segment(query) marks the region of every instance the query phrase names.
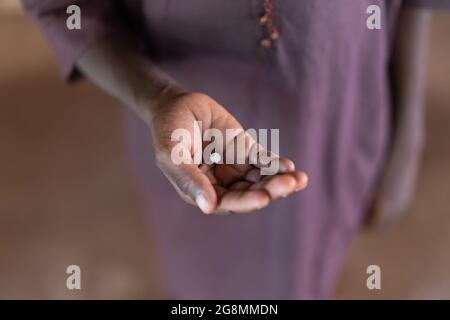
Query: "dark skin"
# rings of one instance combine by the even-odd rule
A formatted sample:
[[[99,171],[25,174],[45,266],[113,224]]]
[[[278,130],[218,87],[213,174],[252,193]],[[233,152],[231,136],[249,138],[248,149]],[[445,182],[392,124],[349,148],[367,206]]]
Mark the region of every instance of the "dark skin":
[[[177,128],[183,128],[192,131],[194,120],[202,120],[204,130],[215,128],[221,130],[242,128],[238,121],[225,108],[206,94],[190,92],[183,88],[134,50],[132,45],[124,45],[123,40],[119,41],[107,39],[90,47],[78,61],[78,68],[89,78],[101,88],[134,110],[141,119],[146,122],[153,132],[153,145],[158,166],[184,201],[197,206],[206,214],[245,213],[255,211],[267,206],[271,203],[305,188],[307,184],[307,175],[303,172],[296,170],[293,162],[285,158],[279,158],[279,170],[275,176],[260,176],[258,165],[251,165],[248,160],[245,165],[200,165],[190,164],[176,165],[169,159],[174,142],[170,140],[170,133]],[[368,221],[380,223],[390,220],[402,211],[410,196],[412,182],[407,171],[417,169],[419,145],[414,132],[421,120],[422,108],[420,103],[421,99],[423,73],[421,68],[425,44],[422,39],[428,22],[427,14],[422,11],[409,9],[402,12],[396,42],[393,65],[393,83],[396,94],[394,101],[396,113],[393,141],[371,208]],[[407,196],[397,198],[398,188],[406,190]],[[247,141],[247,153],[253,147],[252,143]],[[188,145],[187,148],[194,154],[194,145]],[[410,166],[397,165],[406,161]],[[406,32],[412,27],[415,31]]]
[[[277,174],[269,176],[260,176],[258,165],[250,164],[249,151],[254,146],[251,141],[246,140],[246,164],[240,165],[226,164],[216,165],[174,164],[170,158],[172,149],[177,142],[170,140],[171,134],[175,129],[184,128],[192,133],[194,121],[202,121],[202,131],[213,128],[223,132],[227,129],[243,129],[238,121],[222,106],[210,97],[201,93],[188,92],[150,63],[131,50],[121,42],[108,39],[91,47],[80,59],[78,63],[79,69],[101,87],[129,106],[148,124],[152,131],[156,163],[181,197],[186,202],[197,206],[206,214],[245,213],[264,208],[272,202],[289,195],[306,187],[307,177],[305,173],[295,170],[294,162],[285,158],[274,159],[280,163]],[[186,146],[194,154],[194,144]]]
[[[204,213],[225,213],[229,212],[240,213],[250,212],[266,207],[272,202],[304,188],[306,184],[306,174],[296,171],[292,160],[280,158],[280,168],[277,174],[273,176],[261,176],[259,166],[248,163],[250,151],[246,152],[246,164],[203,164],[199,166],[195,164],[185,164],[175,165],[170,158],[171,150],[178,141],[170,141],[170,133],[179,128],[188,129],[193,137],[193,122],[201,119],[203,131],[210,128],[218,129],[225,134],[225,129],[243,129],[238,121],[223,107],[207,95],[199,93],[183,93],[165,101],[153,115],[151,122],[151,127],[153,132],[155,153],[158,155],[156,160],[159,167],[185,201],[192,204],[197,203]],[[247,141],[247,150],[257,145]],[[193,145],[185,146],[194,154]],[[226,156],[226,152],[222,152],[223,156]],[[198,197],[205,197],[204,201]]]
[[[414,185],[419,170],[423,140],[424,114],[424,82],[428,37],[430,22],[430,14],[424,9],[402,9],[400,14],[392,61],[392,71],[391,76],[393,97],[393,111],[392,136],[390,148],[366,221],[367,225],[385,227],[390,225],[405,212],[414,195]]]

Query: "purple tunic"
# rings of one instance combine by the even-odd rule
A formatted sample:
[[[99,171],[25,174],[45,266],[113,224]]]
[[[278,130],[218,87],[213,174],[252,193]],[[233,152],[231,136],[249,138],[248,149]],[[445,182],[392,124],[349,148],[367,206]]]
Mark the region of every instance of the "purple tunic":
[[[266,29],[257,22],[263,13],[263,0],[151,0],[96,1],[80,0],[23,0],[25,7],[47,34],[65,77],[76,77],[75,61],[88,46],[103,37],[115,33],[133,33],[146,48],[150,58],[188,88],[209,94],[227,108],[247,128],[280,128],[280,153],[294,160],[298,168],[309,173],[309,185],[306,190],[276,203],[256,214],[220,217],[206,216],[182,201],[153,163],[150,130],[130,112],[124,112],[127,141],[144,202],[150,214],[165,268],[169,292],[177,298],[325,298],[329,296],[343,259],[365,213],[369,197],[379,175],[389,140],[390,102],[388,67],[398,11],[403,4],[446,6],[449,1],[355,0],[274,0],[274,22],[280,36],[269,49],[259,45],[260,40],[266,36]],[[66,7],[70,4],[80,5],[82,13],[82,30],[70,31],[66,28]],[[368,5],[378,4],[382,10],[382,30],[369,30],[366,25]]]

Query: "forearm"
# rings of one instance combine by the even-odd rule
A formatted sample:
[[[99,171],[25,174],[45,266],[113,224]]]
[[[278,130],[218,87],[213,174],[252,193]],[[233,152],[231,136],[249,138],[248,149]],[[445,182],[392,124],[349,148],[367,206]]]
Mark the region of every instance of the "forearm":
[[[140,54],[124,41],[112,39],[106,39],[95,44],[86,50],[77,62],[77,66],[83,74],[102,89],[135,111],[141,119],[150,125],[153,112],[158,106],[161,100],[168,96],[183,92],[183,89],[172,79],[166,74],[155,66],[145,57]]]
[[[426,10],[412,9],[404,9],[400,14],[397,34],[395,42],[392,65],[393,107],[393,132],[394,142],[401,141],[409,148],[415,147],[420,148],[422,143],[422,126],[424,118],[424,89],[426,62],[427,45],[429,28],[429,14]]]
[[[429,19],[428,13],[421,10],[407,9],[401,12],[394,49],[391,80],[392,84],[392,107],[393,113],[391,145],[384,166],[375,199],[373,210],[371,217],[372,221],[385,222],[392,220],[406,209],[413,195],[413,189],[420,164],[423,141],[424,113],[424,87]]]

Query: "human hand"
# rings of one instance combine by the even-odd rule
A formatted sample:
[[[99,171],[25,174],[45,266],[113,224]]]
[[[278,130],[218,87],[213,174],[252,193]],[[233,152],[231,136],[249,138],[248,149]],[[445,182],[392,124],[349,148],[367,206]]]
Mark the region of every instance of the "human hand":
[[[260,171],[263,166],[257,161],[251,161],[253,147],[261,151],[260,146],[247,136],[245,138],[245,164],[205,163],[200,164],[188,163],[175,164],[171,156],[173,148],[181,142],[171,140],[172,133],[178,129],[186,129],[193,137],[195,128],[194,124],[197,120],[202,122],[201,134],[209,129],[218,129],[225,135],[227,129],[243,129],[238,121],[223,107],[207,95],[199,93],[183,93],[166,96],[153,110],[150,123],[152,129],[156,163],[161,170],[174,187],[184,201],[196,205],[205,213],[245,213],[264,208],[272,202],[289,195],[306,187],[307,183],[307,177],[305,173],[295,170],[294,162],[285,158],[275,157],[270,161],[277,161],[278,169],[274,175],[262,176]],[[206,145],[204,141],[197,147],[193,141],[187,141],[185,145],[192,159],[197,151],[203,151]],[[225,160],[225,150],[219,154]]]

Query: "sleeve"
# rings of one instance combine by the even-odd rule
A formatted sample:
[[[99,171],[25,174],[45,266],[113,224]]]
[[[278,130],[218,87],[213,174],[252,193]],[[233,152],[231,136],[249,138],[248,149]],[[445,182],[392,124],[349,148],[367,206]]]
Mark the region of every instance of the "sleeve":
[[[404,0],[404,5],[407,6],[421,7],[425,8],[436,9],[450,9],[450,0]]]
[[[25,10],[32,18],[44,33],[54,53],[61,72],[64,78],[68,81],[73,81],[80,77],[80,73],[76,69],[76,61],[82,54],[85,49],[102,38],[110,36],[114,34],[124,34],[128,32],[122,16],[119,2],[115,0],[100,1],[84,0],[22,0],[22,4]],[[67,27],[66,22],[70,15],[67,12],[67,7],[71,5],[76,5],[80,7],[81,15],[81,29],[69,30]]]

